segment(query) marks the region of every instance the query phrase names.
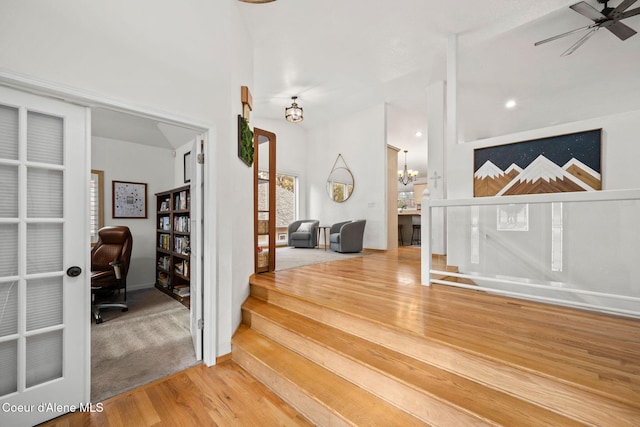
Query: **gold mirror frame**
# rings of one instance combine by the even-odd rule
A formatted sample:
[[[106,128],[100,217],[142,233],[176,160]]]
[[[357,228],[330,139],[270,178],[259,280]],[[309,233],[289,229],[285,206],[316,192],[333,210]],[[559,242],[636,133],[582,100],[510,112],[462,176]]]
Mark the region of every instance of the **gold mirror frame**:
[[[326,187],[327,193],[333,202],[342,203],[348,200],[353,193],[355,184],[353,175],[351,171],[344,160],[340,153],[335,162],[327,180]],[[344,165],[336,167],[337,163],[341,159]]]

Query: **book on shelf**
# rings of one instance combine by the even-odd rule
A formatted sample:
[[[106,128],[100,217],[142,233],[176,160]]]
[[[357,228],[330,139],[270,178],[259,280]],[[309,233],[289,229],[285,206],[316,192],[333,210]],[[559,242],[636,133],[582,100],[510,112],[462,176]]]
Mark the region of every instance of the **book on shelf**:
[[[187,216],[176,216],[174,219],[174,231],[185,232],[189,232],[190,230],[190,218]]]
[[[159,229],[167,231],[171,230],[170,229],[170,225],[169,220],[170,220],[169,216],[164,216],[159,218]]]
[[[177,210],[185,210],[189,209],[190,200],[190,196],[188,191],[184,190],[179,193],[175,196],[175,202],[174,209]]]
[[[163,201],[162,201],[160,205],[160,209],[158,209],[162,212],[171,210],[170,209],[170,199],[168,198]]]
[[[177,295],[185,297],[190,295],[190,287],[191,286],[182,284],[180,285],[175,285],[173,289],[173,293],[177,294]]]
[[[169,276],[166,273],[162,272],[158,272],[157,277],[157,283],[163,287],[168,288],[170,285],[171,280]]]
[[[185,277],[189,277],[189,261],[185,260],[182,260],[182,261],[175,264],[175,272]]]
[[[165,270],[169,270],[170,268],[170,257],[168,256],[162,256],[158,258],[158,262],[157,263],[158,267],[163,269]]]
[[[159,243],[159,248],[166,250],[169,250],[170,240],[170,235],[168,234],[160,234],[159,236],[159,240],[158,245]]]
[[[190,242],[188,237],[184,236],[178,236],[180,237],[175,237],[174,242],[174,252],[187,255],[189,252],[189,246]]]

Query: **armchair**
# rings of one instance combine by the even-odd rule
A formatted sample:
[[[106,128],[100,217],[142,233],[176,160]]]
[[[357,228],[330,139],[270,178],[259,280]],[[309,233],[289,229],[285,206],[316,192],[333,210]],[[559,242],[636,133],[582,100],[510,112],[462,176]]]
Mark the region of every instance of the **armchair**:
[[[292,222],[288,227],[288,246],[291,246],[299,248],[315,248],[318,244],[318,233],[319,221],[317,220],[310,219],[306,220],[300,220]]]
[[[335,251],[343,253],[360,252],[363,247],[363,236],[366,223],[366,220],[356,220],[352,221],[349,221],[333,224],[330,230],[330,248]]]
[[[127,226],[109,226],[101,228],[98,232],[99,239],[91,252],[91,274],[92,310],[96,324],[102,323],[101,309],[114,308],[120,308],[123,312],[128,310],[127,302],[96,302],[97,297],[124,289],[124,301],[126,301],[126,280],[130,262],[132,246],[132,234]]]

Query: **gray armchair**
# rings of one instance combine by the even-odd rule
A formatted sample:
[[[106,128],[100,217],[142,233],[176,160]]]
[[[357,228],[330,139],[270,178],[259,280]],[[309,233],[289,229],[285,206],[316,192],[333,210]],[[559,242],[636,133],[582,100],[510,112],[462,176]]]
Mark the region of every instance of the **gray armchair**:
[[[319,221],[311,219],[301,220],[292,222],[288,227],[288,246],[291,246],[299,248],[315,248],[317,245]]]
[[[363,248],[363,236],[366,223],[366,220],[355,220],[333,224],[330,230],[330,248],[335,251],[343,253],[356,252],[360,252]]]

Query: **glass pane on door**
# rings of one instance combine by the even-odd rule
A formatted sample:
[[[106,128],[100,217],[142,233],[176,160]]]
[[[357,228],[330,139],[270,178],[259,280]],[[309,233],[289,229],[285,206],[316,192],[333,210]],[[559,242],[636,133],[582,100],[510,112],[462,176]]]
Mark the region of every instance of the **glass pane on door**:
[[[18,218],[18,167],[14,165],[4,165],[0,164],[0,182],[3,182],[0,186],[0,200],[3,200],[0,204],[0,218]]]
[[[59,248],[63,239],[63,224],[35,223],[27,225],[27,273],[30,274],[61,271],[63,266],[63,257],[61,250],[52,250],[52,248]]]
[[[27,173],[27,216],[30,218],[62,218],[63,214],[63,172],[58,170],[51,170],[35,168],[28,168]]]
[[[33,162],[38,162],[59,165],[63,165],[63,120],[62,118],[29,111],[27,118],[27,160]]]
[[[17,333],[18,291],[18,280],[15,281],[0,283],[0,337],[15,334]]]
[[[10,276],[16,276],[18,273],[18,224],[0,224],[0,242],[4,242],[0,246],[0,278]]]
[[[43,334],[27,337],[26,344],[26,386],[30,387],[58,378],[62,377],[63,335],[63,331],[59,330]]]
[[[17,339],[5,342],[0,342],[0,372],[3,372],[0,376],[0,396],[12,393],[17,391]]]
[[[27,331],[31,331],[40,328],[57,325],[63,322],[62,312],[63,296],[63,288],[62,277],[53,277],[49,278],[28,280],[27,285]]]
[[[0,105],[0,158],[15,160],[18,158],[18,125],[19,109]]]

